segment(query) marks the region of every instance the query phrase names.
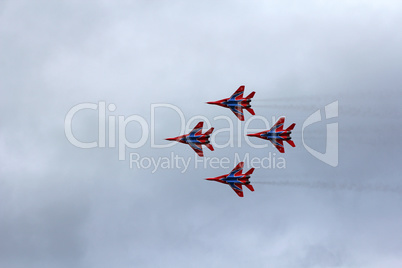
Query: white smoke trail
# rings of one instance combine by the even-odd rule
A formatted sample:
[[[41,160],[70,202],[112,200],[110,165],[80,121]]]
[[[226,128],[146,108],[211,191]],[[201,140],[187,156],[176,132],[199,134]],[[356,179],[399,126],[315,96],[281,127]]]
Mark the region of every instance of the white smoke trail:
[[[294,101],[305,101],[303,102],[310,101],[316,102],[319,101],[326,101],[330,99],[334,99],[338,97],[338,96],[326,94],[321,94],[319,95],[309,95],[295,96],[281,97],[277,97],[262,99],[253,99],[253,102],[263,101],[264,102],[275,102]]]
[[[379,110],[374,107],[363,107],[340,105],[339,110],[340,115],[356,116],[367,117],[379,117],[384,116],[384,110]],[[296,104],[288,103],[286,104],[252,104],[252,107],[259,108],[277,109],[281,109],[301,111],[311,112],[312,113],[321,108],[325,107],[325,104],[321,105],[313,104]],[[393,111],[388,111],[389,114]]]
[[[321,107],[322,106],[314,105],[295,104],[252,104],[252,107],[260,108],[264,108],[283,109],[298,110],[307,111],[311,111],[313,112]]]
[[[348,100],[354,100],[357,102],[361,102],[372,101],[373,97],[377,100],[387,99],[391,96],[400,96],[400,88],[394,90],[390,89],[386,90],[387,94],[384,94],[384,91],[378,91],[377,89],[363,92],[365,94],[359,94],[358,92],[352,93],[354,92],[339,92],[335,94],[322,93],[322,92],[312,95],[307,94],[296,96],[292,96],[276,97],[260,99],[261,98],[255,98],[251,101],[256,102],[293,102],[293,101],[306,103],[307,102],[328,102],[341,99]]]
[[[315,189],[341,190],[349,190],[363,192],[369,191],[380,192],[386,192],[398,194],[402,194],[402,186],[395,186],[387,185],[379,183],[372,184],[364,183],[349,183],[345,182],[339,183],[316,181],[309,182],[307,181],[283,180],[279,181],[253,181],[252,184],[261,184],[277,186],[287,186],[308,188]]]

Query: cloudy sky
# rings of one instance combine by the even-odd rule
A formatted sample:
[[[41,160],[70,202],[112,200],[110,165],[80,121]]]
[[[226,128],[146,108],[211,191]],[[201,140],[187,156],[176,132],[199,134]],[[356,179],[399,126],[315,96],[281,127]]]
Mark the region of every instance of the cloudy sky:
[[[370,267],[402,267],[402,185],[400,181],[401,143],[402,32],[402,4],[397,1],[206,1],[9,1],[0,1],[0,267]],[[179,144],[165,148],[156,148],[151,144],[168,145],[164,138],[180,135],[181,113],[191,129],[202,117],[219,131],[233,125],[232,132],[221,131],[214,136],[215,151],[204,150],[203,163],[187,145]],[[281,154],[271,145],[261,148],[267,141],[250,139],[255,145],[246,144],[244,127],[265,129],[264,117],[270,125],[280,116],[286,116],[285,126],[297,123],[292,135],[296,148],[285,145],[285,154]],[[271,165],[256,167],[251,180],[256,192],[244,191],[245,198],[240,198],[227,186],[203,179],[228,173],[241,160],[255,158]],[[246,85],[245,95],[257,91],[252,102],[257,118],[245,112],[246,121],[240,123],[229,110],[204,103],[228,97],[241,85]],[[73,145],[65,135],[65,119],[71,109],[82,103],[95,105],[96,109],[81,110],[73,117],[71,129],[78,140],[84,142],[99,142],[99,118],[106,114],[106,147],[83,149]],[[323,154],[327,149],[327,123],[339,126],[338,166],[333,167],[321,161],[308,152],[304,144]],[[337,100],[339,105],[339,117],[326,119],[323,107]],[[302,130],[304,121],[319,109],[323,120]],[[118,147],[124,138],[132,144],[146,141],[138,148]],[[173,157],[190,161],[189,167],[174,165]],[[224,167],[211,164],[212,157],[218,160],[229,159]],[[159,159],[170,164],[164,168],[151,165]],[[110,126],[115,126],[115,140],[108,135]],[[160,107],[153,110],[151,104],[168,105],[175,108]],[[102,103],[113,108],[101,114]],[[136,118],[125,126],[119,120]],[[130,167],[130,155],[139,161]],[[122,148],[126,159],[118,160]]]

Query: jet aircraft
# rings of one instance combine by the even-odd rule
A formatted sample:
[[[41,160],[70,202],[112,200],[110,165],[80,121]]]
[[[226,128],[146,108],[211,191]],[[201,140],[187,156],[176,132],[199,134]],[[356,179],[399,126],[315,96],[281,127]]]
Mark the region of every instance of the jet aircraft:
[[[218,101],[207,102],[208,104],[212,104],[217,105],[228,108],[230,108],[235,115],[242,121],[244,121],[244,116],[243,109],[245,109],[251,113],[253,115],[255,115],[255,113],[251,107],[250,102],[251,102],[251,98],[254,96],[255,92],[250,93],[247,97],[243,98],[243,94],[245,86],[243,85],[236,90],[230,98],[223,99]]]
[[[254,191],[253,187],[250,183],[249,179],[254,170],[254,168],[252,168],[247,172],[244,174],[242,174],[243,167],[245,162],[241,162],[228,174],[213,178],[207,178],[206,180],[212,181],[216,181],[221,183],[228,184],[236,193],[239,197],[243,197],[243,193],[242,186],[243,185],[249,189],[249,190]]]
[[[194,151],[200,156],[203,157],[203,154],[202,145],[204,145],[210,149],[211,151],[215,151],[212,145],[209,140],[210,135],[214,129],[213,127],[203,134],[202,133],[203,123],[201,120],[189,134],[187,134],[172,138],[167,138],[166,140],[172,141],[176,141],[182,143],[189,144]]]
[[[251,134],[247,134],[247,136],[251,136],[260,138],[268,140],[279,150],[279,152],[283,153],[285,152],[283,142],[284,140],[289,143],[292,147],[296,147],[290,136],[291,132],[295,126],[295,123],[291,124],[286,130],[283,130],[284,120],[285,122],[285,117],[281,117],[274,125],[270,130],[264,131],[257,133]]]

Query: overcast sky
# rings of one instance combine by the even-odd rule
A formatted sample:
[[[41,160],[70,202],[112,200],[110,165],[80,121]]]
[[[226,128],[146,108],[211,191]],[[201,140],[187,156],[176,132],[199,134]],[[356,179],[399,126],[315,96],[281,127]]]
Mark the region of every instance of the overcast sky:
[[[5,1],[0,5],[0,267],[259,267],[402,267],[402,227],[401,136],[402,4],[398,1],[203,1]],[[195,166],[197,158],[188,145],[178,144],[168,148],[152,148],[149,134],[144,145],[136,149],[126,148],[126,160],[119,161],[119,147],[81,149],[71,144],[65,134],[65,118],[71,108],[81,103],[98,104],[102,102],[117,108],[107,112],[107,123],[134,115],[151,125],[151,104],[171,104],[182,112],[187,123],[193,116],[204,116],[218,131],[229,127],[230,122],[215,117],[226,116],[234,126],[234,146],[218,147],[228,141],[229,133],[221,132],[214,137],[215,152],[204,148],[205,159],[229,159],[228,167]],[[245,110],[246,121],[240,123],[230,110],[204,103],[229,97],[240,85],[245,85],[245,95],[257,91],[252,103],[257,116],[265,117],[271,126],[274,118],[286,116],[285,126],[297,123],[292,135],[296,148],[285,144],[285,154],[280,154],[274,147],[254,148],[247,144],[243,131],[251,115]],[[239,159],[271,157],[271,168],[257,167],[250,180],[256,191],[244,190],[244,198],[240,198],[226,185],[210,182],[203,179],[229,173]],[[308,127],[304,133],[304,143],[323,154],[326,148],[327,124],[339,123],[339,163],[335,168],[312,156],[302,144],[302,126],[306,119],[318,109],[324,120]],[[181,135],[179,112],[166,108],[157,108],[155,112],[155,144],[167,144],[164,138]],[[78,140],[86,142],[98,141],[98,110],[79,111],[73,118],[72,129]],[[177,157],[190,160],[189,168],[130,168],[129,154],[148,161]],[[130,142],[138,142],[143,136],[139,122],[130,122],[123,133]],[[339,104],[339,117],[325,119],[324,107],[336,100]],[[262,120],[249,121],[250,128],[266,128]],[[266,145],[267,141],[252,139],[256,145]],[[276,166],[273,161],[286,163],[283,168]],[[117,136],[123,132],[115,127]],[[196,117],[189,128],[198,122]]]

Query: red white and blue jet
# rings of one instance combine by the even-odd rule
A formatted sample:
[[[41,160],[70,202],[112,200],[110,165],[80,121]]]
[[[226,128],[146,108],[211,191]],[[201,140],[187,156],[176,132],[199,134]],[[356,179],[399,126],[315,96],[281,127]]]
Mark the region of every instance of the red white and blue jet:
[[[209,140],[210,135],[214,129],[213,127],[203,134],[202,133],[203,123],[201,120],[189,134],[187,134],[172,138],[167,138],[166,140],[172,141],[176,141],[182,143],[189,144],[194,151],[200,156],[203,157],[203,154],[202,145],[204,145],[212,151],[214,151],[214,149]]]
[[[296,147],[290,136],[291,132],[295,126],[295,123],[291,124],[285,131],[283,128],[285,117],[281,117],[274,125],[270,130],[264,131],[257,133],[251,134],[247,134],[247,136],[252,136],[268,140],[279,150],[279,152],[283,153],[285,152],[283,142],[284,141],[288,142],[292,147]]]
[[[236,90],[230,98],[223,99],[218,101],[207,102],[208,104],[212,104],[217,105],[228,108],[230,108],[235,115],[242,121],[244,121],[244,116],[243,109],[245,109],[251,113],[253,115],[255,115],[255,113],[251,107],[250,102],[251,102],[251,98],[254,96],[255,92],[250,93],[247,97],[243,98],[243,94],[245,86],[243,85]]]
[[[228,174],[213,178],[207,178],[206,180],[212,181],[216,181],[221,183],[228,184],[236,193],[239,197],[243,197],[243,193],[242,186],[243,185],[249,189],[249,190],[254,191],[253,187],[250,183],[249,179],[254,170],[254,168],[252,168],[247,172],[244,174],[242,174],[243,167],[245,162],[241,162]]]

